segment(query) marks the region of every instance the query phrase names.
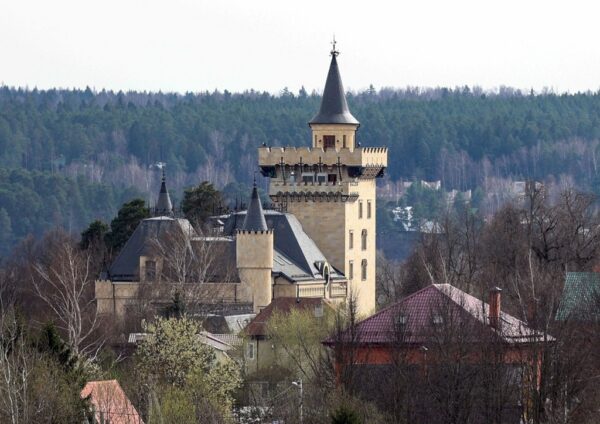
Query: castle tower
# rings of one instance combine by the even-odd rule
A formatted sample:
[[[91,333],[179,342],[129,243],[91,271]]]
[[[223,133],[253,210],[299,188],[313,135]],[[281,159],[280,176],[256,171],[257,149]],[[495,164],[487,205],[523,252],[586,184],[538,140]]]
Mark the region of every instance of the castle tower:
[[[268,229],[264,216],[262,207],[255,182],[252,192],[251,198],[242,229],[236,233],[236,264],[243,289],[252,293],[254,313],[258,313],[263,308],[270,304],[272,296],[273,242],[273,230]]]
[[[337,63],[338,53],[334,47],[331,54],[331,61],[319,112],[310,121],[312,147],[259,147],[259,164],[262,174],[270,178],[269,194],[273,202],[296,216],[306,232],[323,252],[333,266],[344,273],[350,284],[349,292],[357,296],[359,313],[366,315],[374,312],[376,304],[375,284],[376,262],[376,178],[382,177],[387,166],[387,147],[361,147],[356,141],[356,132],[360,124],[349,110]]]

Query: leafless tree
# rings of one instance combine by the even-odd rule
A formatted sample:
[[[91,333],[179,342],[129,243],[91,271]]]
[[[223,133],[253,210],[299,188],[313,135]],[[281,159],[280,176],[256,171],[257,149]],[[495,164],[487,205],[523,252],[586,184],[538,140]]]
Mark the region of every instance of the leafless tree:
[[[43,300],[53,314],[58,328],[65,332],[67,344],[75,357],[94,358],[103,344],[97,331],[100,323],[96,310],[94,299],[94,280],[90,270],[91,258],[89,253],[78,249],[73,240],[65,237],[53,243],[53,249],[45,259],[33,264],[34,274],[32,278],[36,294]]]

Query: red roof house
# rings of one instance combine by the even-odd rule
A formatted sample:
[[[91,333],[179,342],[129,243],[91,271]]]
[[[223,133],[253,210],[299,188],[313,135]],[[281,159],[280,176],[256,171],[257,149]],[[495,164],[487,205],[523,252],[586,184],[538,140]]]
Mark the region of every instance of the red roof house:
[[[80,396],[84,399],[89,398],[94,419],[94,423],[101,424],[109,423],[112,424],[144,424],[137,411],[124,392],[117,380],[107,380],[103,381],[92,381],[87,383],[81,392]]]

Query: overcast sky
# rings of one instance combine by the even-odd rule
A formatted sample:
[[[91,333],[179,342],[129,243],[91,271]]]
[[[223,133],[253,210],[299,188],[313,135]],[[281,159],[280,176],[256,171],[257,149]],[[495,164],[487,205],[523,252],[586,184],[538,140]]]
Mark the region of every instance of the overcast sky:
[[[600,89],[600,5],[593,1],[572,0],[559,2],[524,0],[483,1],[445,0],[378,1],[374,0],[351,1],[219,0],[138,0],[0,0],[0,83],[11,86],[48,87],[83,87],[185,92],[223,89],[242,91],[250,88],[278,93],[286,86],[295,92],[303,85],[309,90],[322,90],[329,60],[330,41],[334,32],[341,52],[339,61],[346,90],[362,90],[372,84],[377,88],[385,87],[478,85],[490,90],[502,85],[539,90],[547,86],[557,92],[595,90]]]

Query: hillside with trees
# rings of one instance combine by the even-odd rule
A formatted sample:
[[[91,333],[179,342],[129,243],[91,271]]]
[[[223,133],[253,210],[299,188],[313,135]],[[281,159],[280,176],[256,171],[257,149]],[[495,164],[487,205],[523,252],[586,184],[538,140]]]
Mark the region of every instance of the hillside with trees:
[[[95,219],[109,220],[123,202],[139,196],[152,205],[161,179],[156,162],[166,162],[170,188],[177,205],[185,189],[208,180],[220,189],[228,186],[237,201],[256,170],[256,148],[261,145],[305,145],[309,142],[307,122],[318,108],[321,97],[316,93],[282,91],[279,95],[250,91],[239,93],[222,92],[187,94],[77,90],[34,90],[0,87],[0,243],[3,251],[28,234],[39,235],[46,229],[56,225],[78,232]],[[464,87],[455,89],[372,89],[347,95],[350,108],[362,124],[357,137],[362,146],[387,145],[390,150],[390,162],[385,183],[391,187],[412,179],[441,180],[444,189],[465,190],[491,186],[504,179],[563,181],[589,191],[596,191],[598,177],[597,158],[600,135],[600,93],[557,94],[551,93],[527,93],[505,88],[490,93],[477,88]]]

